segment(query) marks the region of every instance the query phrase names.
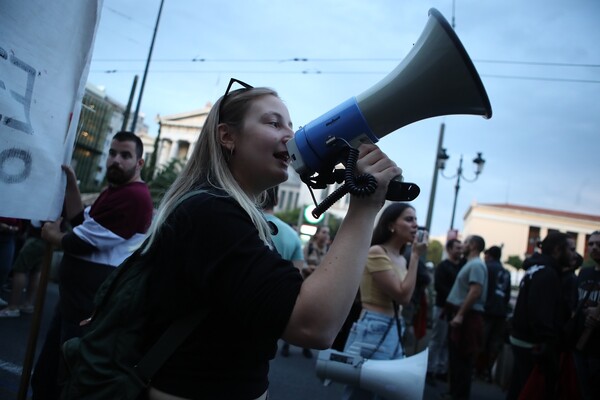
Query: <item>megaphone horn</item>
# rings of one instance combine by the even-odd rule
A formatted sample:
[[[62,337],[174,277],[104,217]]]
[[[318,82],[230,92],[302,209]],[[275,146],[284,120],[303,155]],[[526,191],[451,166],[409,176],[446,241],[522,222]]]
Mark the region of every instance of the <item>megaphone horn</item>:
[[[339,162],[339,148],[331,145],[331,138],[338,138],[354,147],[365,142],[375,143],[384,136],[406,125],[430,117],[457,114],[480,115],[490,119],[492,113],[491,106],[483,84],[472,62],[454,31],[439,11],[432,8],[429,12],[429,19],[421,35],[407,56],[395,69],[379,82],[361,94],[346,101],[299,129],[292,140],[287,143],[292,165],[307,184],[315,173],[331,173],[327,169]],[[394,189],[391,184],[387,197],[391,200],[403,200],[402,196],[414,196],[415,191],[408,193],[405,186],[403,195],[391,193]],[[418,187],[413,184],[403,184],[415,186],[418,196]]]
[[[356,97],[358,106],[374,135],[379,139],[391,132],[416,121],[431,117],[456,114],[466,114],[481,115],[489,119],[492,114],[491,106],[483,84],[473,64],[458,37],[439,11],[432,8],[429,12],[430,17],[421,35],[410,52],[396,68],[377,84]]]
[[[410,357],[394,360],[370,360],[356,355],[352,355],[330,349],[319,352],[316,367],[316,375],[322,379],[330,379],[337,382],[359,387],[377,394],[389,400],[411,400],[423,398],[428,358],[428,347],[425,350]]]

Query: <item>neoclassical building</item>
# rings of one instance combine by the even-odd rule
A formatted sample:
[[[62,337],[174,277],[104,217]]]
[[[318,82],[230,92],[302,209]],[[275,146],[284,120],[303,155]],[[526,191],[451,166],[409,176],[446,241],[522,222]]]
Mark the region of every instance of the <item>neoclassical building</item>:
[[[181,113],[163,116],[157,115],[156,120],[159,125],[160,143],[159,141],[158,152],[156,160],[158,165],[163,165],[173,158],[177,158],[186,161],[191,154],[199,134],[212,106],[209,102],[205,107],[200,109]]]

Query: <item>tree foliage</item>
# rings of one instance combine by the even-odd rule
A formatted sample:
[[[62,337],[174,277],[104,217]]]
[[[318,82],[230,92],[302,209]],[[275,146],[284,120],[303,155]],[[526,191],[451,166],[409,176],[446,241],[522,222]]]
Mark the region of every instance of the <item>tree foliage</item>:
[[[288,224],[293,226],[297,226],[299,217],[299,214],[301,209],[299,208],[283,211],[276,213],[276,216]]]
[[[431,261],[434,265],[438,265],[441,262],[443,253],[443,247],[442,243],[436,240],[431,240],[428,246],[427,255],[427,261]]]
[[[151,178],[146,180],[152,199],[155,208],[157,208],[164,195],[180,173],[184,165],[184,161],[174,158],[169,161],[166,165],[159,167],[155,167],[155,173],[147,173],[146,176]]]
[[[523,265],[523,260],[517,255],[510,255],[507,260],[506,263],[518,269],[521,269]]]

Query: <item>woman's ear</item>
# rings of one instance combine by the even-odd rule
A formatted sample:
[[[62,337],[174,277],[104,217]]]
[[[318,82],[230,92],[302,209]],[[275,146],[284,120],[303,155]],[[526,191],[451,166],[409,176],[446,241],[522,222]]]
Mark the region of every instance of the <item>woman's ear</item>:
[[[230,126],[224,123],[218,124],[218,133],[219,143],[226,149],[231,153],[233,153],[235,146],[235,137]]]
[[[395,224],[392,223],[388,224],[387,229],[389,232],[393,234],[395,232],[394,225]]]

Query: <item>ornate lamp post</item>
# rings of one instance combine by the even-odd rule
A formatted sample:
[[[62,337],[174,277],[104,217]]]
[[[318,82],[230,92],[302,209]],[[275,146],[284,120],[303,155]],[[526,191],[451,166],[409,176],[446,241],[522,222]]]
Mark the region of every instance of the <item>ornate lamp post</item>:
[[[445,163],[449,157],[446,153],[446,149],[444,147],[438,155],[439,168],[443,177],[447,179],[452,179],[456,178],[455,192],[452,215],[451,221],[450,230],[453,230],[454,226],[454,221],[456,209],[458,193],[460,188],[460,182],[462,178],[468,182],[472,182],[476,181],[483,170],[484,165],[485,161],[482,157],[482,153],[480,152],[477,153],[477,157],[473,159],[476,169],[474,178],[469,179],[463,175],[463,170],[462,165],[463,159],[463,155],[461,155],[458,168],[456,174],[452,176],[445,176],[443,172],[445,167]]]

